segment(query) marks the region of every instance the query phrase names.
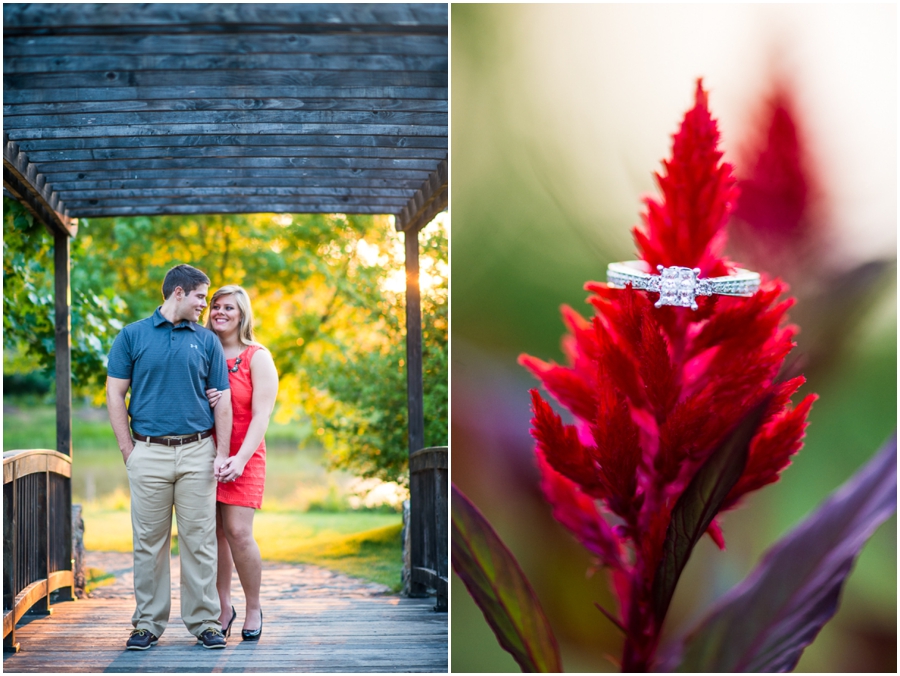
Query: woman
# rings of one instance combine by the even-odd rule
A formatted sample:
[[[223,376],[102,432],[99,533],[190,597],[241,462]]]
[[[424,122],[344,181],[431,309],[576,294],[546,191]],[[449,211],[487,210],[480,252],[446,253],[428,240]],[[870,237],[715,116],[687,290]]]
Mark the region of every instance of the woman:
[[[262,631],[262,613],[260,605],[261,563],[260,551],[252,533],[254,513],[261,506],[265,476],[265,446],[264,437],[274,405],[278,388],[278,375],[270,352],[254,340],[252,312],[248,295],[244,289],[236,285],[227,285],[217,290],[211,299],[207,327],[217,334],[222,344],[227,361],[233,410],[233,421],[230,456],[221,466],[217,475],[217,519],[218,565],[217,588],[222,608],[220,620],[227,637],[237,614],[231,602],[232,566],[236,567],[246,600],[246,608],[242,634],[243,640],[258,640]],[[221,395],[218,390],[206,390],[212,407]]]

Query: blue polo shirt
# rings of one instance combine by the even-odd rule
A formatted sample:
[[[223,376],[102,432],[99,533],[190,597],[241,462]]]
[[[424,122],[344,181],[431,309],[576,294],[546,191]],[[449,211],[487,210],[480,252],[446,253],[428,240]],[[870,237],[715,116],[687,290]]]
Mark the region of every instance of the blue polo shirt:
[[[214,427],[214,415],[205,393],[207,388],[230,389],[226,361],[220,341],[214,333],[196,323],[185,320],[174,326],[157,309],[152,316],[125,326],[115,339],[109,355],[108,376],[131,380],[131,397],[128,409],[133,431],[144,436],[180,435],[204,431]]]

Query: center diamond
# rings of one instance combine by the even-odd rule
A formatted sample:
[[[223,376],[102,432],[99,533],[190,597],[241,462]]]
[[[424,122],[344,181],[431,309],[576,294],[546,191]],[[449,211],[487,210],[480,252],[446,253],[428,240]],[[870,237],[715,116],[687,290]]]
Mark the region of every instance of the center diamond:
[[[676,266],[666,267],[661,265],[656,268],[660,273],[659,286],[660,298],[654,306],[658,308],[665,305],[685,307],[689,307],[696,311],[698,307],[695,298],[698,291],[698,280],[699,268],[689,268]]]

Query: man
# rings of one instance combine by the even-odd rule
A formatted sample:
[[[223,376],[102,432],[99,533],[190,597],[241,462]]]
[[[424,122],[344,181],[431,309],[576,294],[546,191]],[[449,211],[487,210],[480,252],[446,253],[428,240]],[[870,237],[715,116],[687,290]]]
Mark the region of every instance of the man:
[[[215,509],[216,471],[228,459],[232,420],[231,398],[225,355],[217,335],[197,323],[205,307],[210,280],[202,271],[185,264],[168,270],[162,288],[164,302],[150,317],[126,326],[116,338],[109,355],[107,387],[107,411],[126,465],[130,488],[134,554],[134,586],[136,609],[132,618],[134,629],[125,646],[130,650],[145,650],[156,644],[167,625],[171,603],[169,555],[173,505],[177,518],[181,564],[181,611],[184,624],[205,648],[225,648],[226,639],[221,630],[219,600],[216,588],[217,551]],[[208,387],[224,390],[214,414],[204,393]],[[126,409],[125,397],[130,386],[132,399]]]

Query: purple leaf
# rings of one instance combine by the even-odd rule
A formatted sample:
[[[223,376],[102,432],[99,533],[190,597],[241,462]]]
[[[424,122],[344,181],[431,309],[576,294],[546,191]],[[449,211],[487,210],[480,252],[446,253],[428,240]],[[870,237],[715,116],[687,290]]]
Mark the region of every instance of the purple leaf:
[[[880,524],[895,512],[897,497],[897,447],[895,435],[875,457],[834,493],[796,529],[773,546],[752,573],[722,599],[703,623],[687,637],[679,670],[686,672],[787,672],[793,670],[806,646],[810,644],[824,625],[836,612],[842,588],[863,545]],[[670,670],[675,659],[662,667]]]
[[[684,491],[673,509],[663,548],[663,554],[655,574],[651,597],[657,625],[661,626],[668,609],[678,581],[694,547],[708,529],[725,499],[740,478],[746,466],[750,444],[771,401],[772,396],[768,396],[745,416],[735,427],[718,449],[712,453]]]
[[[562,668],[556,641],[548,622],[532,589],[516,560],[478,509],[453,484],[451,511],[451,561],[454,569],[483,613],[502,647],[509,652],[525,672],[561,672]]]

